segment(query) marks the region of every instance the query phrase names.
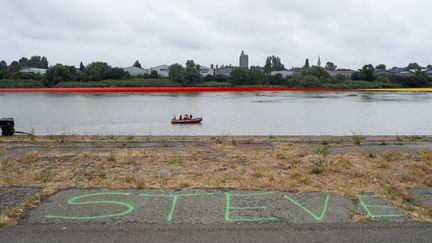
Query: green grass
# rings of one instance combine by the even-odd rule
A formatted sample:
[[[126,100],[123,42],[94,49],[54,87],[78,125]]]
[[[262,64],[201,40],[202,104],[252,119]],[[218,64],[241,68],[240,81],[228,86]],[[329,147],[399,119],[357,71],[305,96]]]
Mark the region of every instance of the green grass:
[[[105,80],[101,81],[83,82],[61,82],[54,87],[58,88],[68,88],[91,87],[176,87],[181,86],[181,84],[171,81],[167,79],[132,79],[128,80]]]
[[[44,87],[44,85],[42,81],[38,80],[10,80],[6,79],[4,80],[0,80],[0,88],[40,88]]]
[[[195,86],[199,87],[232,87],[232,84],[228,82],[218,82],[212,81],[210,82],[206,82],[200,83]]]

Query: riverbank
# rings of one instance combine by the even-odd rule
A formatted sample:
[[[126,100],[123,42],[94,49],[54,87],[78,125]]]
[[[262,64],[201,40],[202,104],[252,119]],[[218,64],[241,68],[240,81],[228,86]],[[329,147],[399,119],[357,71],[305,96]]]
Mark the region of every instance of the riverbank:
[[[35,207],[45,198],[61,190],[72,188],[155,189],[228,188],[258,190],[273,190],[297,192],[328,192],[335,193],[355,201],[357,193],[370,192],[383,196],[406,213],[409,219],[420,220],[432,220],[432,208],[416,206],[413,198],[408,192],[409,188],[432,188],[432,136],[379,136],[323,137],[319,136],[277,137],[162,137],[140,136],[16,136],[0,138],[1,166],[0,187],[28,186],[41,188],[41,191],[29,199],[6,218],[14,218],[25,213],[25,209]]]
[[[328,91],[326,92],[334,91],[338,92],[349,91],[381,92],[432,92],[432,88],[400,88],[378,89],[360,89],[338,88],[297,88],[252,86],[250,87],[90,87],[58,88],[0,88],[0,93],[3,92],[26,92],[63,93],[191,93],[214,92],[317,92]]]

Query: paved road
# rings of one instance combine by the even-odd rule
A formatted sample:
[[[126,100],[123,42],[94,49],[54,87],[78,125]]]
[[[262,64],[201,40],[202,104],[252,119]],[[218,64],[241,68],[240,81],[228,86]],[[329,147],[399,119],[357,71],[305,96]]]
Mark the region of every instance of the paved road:
[[[111,242],[227,242],[431,242],[432,236],[432,223],[420,223],[406,222],[402,223],[388,222],[372,222],[367,223],[321,224],[305,224],[301,225],[283,224],[262,224],[221,225],[160,225],[138,224],[106,225],[34,225],[30,224],[17,226],[0,230],[0,242],[102,242],[106,243]]]

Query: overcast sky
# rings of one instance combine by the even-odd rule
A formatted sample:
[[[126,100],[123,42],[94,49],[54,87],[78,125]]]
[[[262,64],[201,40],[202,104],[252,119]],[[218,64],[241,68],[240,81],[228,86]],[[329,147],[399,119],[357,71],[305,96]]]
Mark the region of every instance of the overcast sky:
[[[263,66],[265,57],[271,55],[279,55],[286,67],[303,66],[305,58],[310,58],[311,63],[316,63],[319,54],[323,63],[331,61],[340,67],[359,68],[364,64],[371,63],[375,65],[385,63],[388,67],[397,66],[405,66],[410,62],[417,62],[422,65],[432,64],[432,0],[426,0],[295,0],[158,0],[0,0],[0,57],[9,63],[23,56],[42,55],[47,56],[50,64],[61,63],[78,66],[81,60],[86,64],[92,61],[105,61],[114,66],[131,66],[137,58],[144,67],[155,66],[160,64],[185,63],[185,59],[192,59],[203,65],[216,64],[229,64],[238,65],[238,56],[243,49],[249,56],[250,64]]]

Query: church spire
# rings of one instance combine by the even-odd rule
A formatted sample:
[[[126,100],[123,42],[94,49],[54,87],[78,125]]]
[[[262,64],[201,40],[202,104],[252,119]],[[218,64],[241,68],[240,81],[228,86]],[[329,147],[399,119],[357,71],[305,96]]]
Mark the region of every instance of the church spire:
[[[321,60],[319,55],[317,66],[320,67],[321,67]]]

